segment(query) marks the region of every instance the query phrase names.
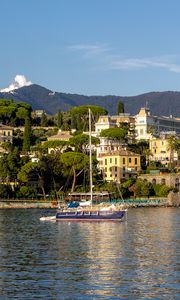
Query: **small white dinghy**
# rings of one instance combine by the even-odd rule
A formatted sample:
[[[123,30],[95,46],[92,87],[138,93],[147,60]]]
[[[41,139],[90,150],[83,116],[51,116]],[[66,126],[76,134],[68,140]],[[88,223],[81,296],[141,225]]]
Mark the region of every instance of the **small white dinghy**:
[[[40,220],[41,221],[52,221],[56,220],[56,216],[43,216],[45,217],[41,217]]]

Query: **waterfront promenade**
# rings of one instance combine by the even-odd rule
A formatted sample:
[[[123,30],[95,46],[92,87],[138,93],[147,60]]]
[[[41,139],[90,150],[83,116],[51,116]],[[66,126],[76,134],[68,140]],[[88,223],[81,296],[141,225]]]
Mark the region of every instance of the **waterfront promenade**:
[[[126,208],[147,207],[179,207],[180,205],[180,193],[176,193],[178,194],[169,194],[168,197],[164,198],[145,198],[131,199],[117,200],[105,202],[98,204],[94,205],[94,208],[99,208],[99,206],[105,206],[108,204],[112,204],[112,203],[118,208]],[[43,200],[21,199],[0,199],[0,209],[9,208],[42,208],[46,209],[53,208],[51,209],[58,208],[58,207],[60,203],[53,201]],[[64,201],[63,205],[67,204]]]

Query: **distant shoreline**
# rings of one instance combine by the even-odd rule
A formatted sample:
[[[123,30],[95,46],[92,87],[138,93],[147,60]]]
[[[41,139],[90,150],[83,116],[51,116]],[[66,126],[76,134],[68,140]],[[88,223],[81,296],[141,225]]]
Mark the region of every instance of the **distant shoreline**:
[[[128,208],[149,207],[179,207],[180,205],[180,201],[177,202],[179,203],[172,203],[168,201],[168,198],[156,199],[148,198],[144,198],[142,199],[126,199],[120,202],[116,202],[114,203],[117,208],[124,209]],[[5,200],[1,201],[0,202],[0,209],[32,209],[30,208],[39,209],[58,209],[58,204],[54,204],[53,202],[49,202],[39,201],[38,202],[32,201],[32,202],[28,200],[29,201],[23,200],[25,201]],[[101,204],[101,208],[102,207],[108,204],[107,203],[101,203],[100,205],[96,204],[95,207],[99,207]],[[110,202],[108,203],[110,205],[114,202]]]

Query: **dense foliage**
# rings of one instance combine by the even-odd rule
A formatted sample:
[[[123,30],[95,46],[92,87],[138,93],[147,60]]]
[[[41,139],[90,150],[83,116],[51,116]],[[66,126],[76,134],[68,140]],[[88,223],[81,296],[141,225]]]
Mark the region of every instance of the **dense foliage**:
[[[118,140],[120,141],[125,139],[126,138],[128,133],[127,130],[122,128],[117,127],[115,128],[111,128],[102,130],[100,134],[101,137],[112,138],[110,139]]]
[[[39,118],[33,117],[31,106],[24,103],[16,103],[12,100],[0,99],[0,120],[3,125],[16,126],[18,127],[14,130],[13,143],[7,142],[0,145],[6,153],[1,153],[0,160],[0,197],[8,198],[9,197],[35,197],[40,196],[44,198],[48,195],[52,195],[56,197],[62,193],[69,191],[89,191],[89,135],[82,132],[88,131],[88,108],[91,109],[93,117],[93,127],[99,116],[107,114],[106,110],[98,106],[88,106],[75,107],[66,112],[59,111],[56,115],[50,117],[44,113]],[[109,183],[103,180],[102,175],[98,170],[95,155],[93,155],[93,182],[95,183],[94,190],[107,190],[113,192],[115,197],[119,199],[119,194],[124,197],[134,196],[135,197],[166,196],[171,189],[164,185],[153,185],[146,181],[138,180],[131,178],[123,183],[119,186],[113,182]],[[128,143],[129,139],[129,127],[120,123],[120,127],[103,130],[100,135],[106,138]],[[149,146],[146,141],[134,142],[131,141],[128,145],[129,149],[140,154],[142,158],[146,161],[149,154]],[[74,128],[76,131],[69,141],[47,140],[49,136],[57,134],[59,129],[69,130]],[[180,145],[179,139],[172,136],[169,140],[169,147],[179,153]],[[92,137],[92,144],[95,145],[99,144],[99,139]],[[36,162],[32,162],[30,154],[34,153],[36,157]],[[122,104],[119,102],[119,112],[123,110]],[[52,153],[48,155],[48,149],[53,149]],[[53,127],[47,127],[50,123]],[[36,126],[32,126],[37,124],[42,126]],[[23,126],[23,132],[20,126]],[[153,166],[148,166],[149,169]]]
[[[30,117],[30,115],[32,110],[31,106],[27,104],[22,102],[16,103],[12,100],[2,99],[0,99],[0,122],[5,125],[17,126],[24,125],[26,117]]]

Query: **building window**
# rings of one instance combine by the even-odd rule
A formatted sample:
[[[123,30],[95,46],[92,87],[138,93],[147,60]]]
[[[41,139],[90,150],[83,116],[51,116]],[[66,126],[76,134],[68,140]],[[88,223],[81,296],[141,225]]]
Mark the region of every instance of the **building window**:
[[[144,134],[144,130],[142,129],[140,129],[140,135],[143,135]]]
[[[125,164],[125,157],[123,157],[123,164]]]
[[[107,159],[105,159],[105,165],[107,165]]]
[[[110,158],[110,163],[112,163],[112,158]]]
[[[4,136],[6,136],[6,132],[4,130]]]
[[[135,165],[137,165],[137,158],[135,158]]]
[[[161,184],[165,185],[166,183],[166,181],[163,177],[161,180]]]
[[[104,170],[105,170],[106,173],[107,171],[107,167],[106,166]]]
[[[129,156],[129,163],[131,163],[131,158]]]
[[[115,164],[117,164],[117,158],[115,158]]]
[[[10,136],[10,132],[8,130],[8,136]]]
[[[114,169],[115,171],[116,173],[117,171],[117,167],[116,165]]]

